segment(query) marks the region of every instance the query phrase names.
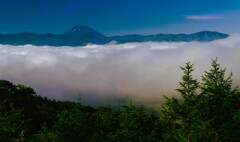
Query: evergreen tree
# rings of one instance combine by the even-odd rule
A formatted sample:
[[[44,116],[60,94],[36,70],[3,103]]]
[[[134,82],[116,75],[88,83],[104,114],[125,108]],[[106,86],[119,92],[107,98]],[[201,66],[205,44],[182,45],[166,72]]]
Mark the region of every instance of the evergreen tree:
[[[161,126],[157,125],[160,123],[157,123],[158,117],[157,117],[153,114],[149,114],[146,112],[146,108],[142,106],[137,106],[130,103],[129,105],[125,105],[120,108],[116,113],[117,113],[118,120],[117,125],[118,127],[115,132],[109,135],[107,141],[118,142],[126,141],[127,142],[152,142],[152,141],[156,142],[160,141],[161,135]]]
[[[24,124],[23,122],[22,115],[22,111],[14,108],[12,106],[10,110],[7,110],[5,106],[2,104],[0,104],[0,141],[20,141],[24,139],[24,130],[22,125]]]
[[[14,85],[10,82],[5,80],[0,80],[0,141],[65,141],[120,141],[124,141],[129,142],[134,141],[142,141],[146,142],[150,141],[185,142],[235,142],[240,141],[240,91],[239,87],[233,87],[233,75],[226,76],[226,68],[222,68],[217,62],[217,60],[212,60],[210,71],[205,71],[200,84],[192,75],[194,65],[188,62],[185,67],[181,67],[183,74],[182,79],[177,90],[180,94],[180,98],[169,98],[165,96],[166,101],[163,105],[160,115],[155,113],[151,113],[148,109],[143,106],[137,106],[131,103],[115,109],[108,107],[100,107],[96,109],[88,106],[85,106],[80,103],[68,101],[60,101],[50,100],[45,97],[37,96],[32,88],[21,85]]]
[[[198,116],[197,100],[198,98],[197,89],[199,89],[199,82],[195,79],[192,76],[192,72],[194,71],[193,66],[194,65],[189,62],[187,62],[185,67],[180,67],[184,74],[182,77],[182,82],[179,83],[180,87],[179,89],[175,89],[180,93],[182,101],[181,99],[180,102],[178,99],[172,98],[171,99],[167,98],[167,101],[163,107],[164,108],[163,113],[163,114],[168,116],[167,120],[165,119],[164,121],[171,121],[171,126],[175,125],[176,126],[172,128],[177,130],[178,136],[177,140],[178,138],[182,141],[189,141],[187,142],[193,141],[197,141],[198,130],[196,126],[198,126],[199,119]],[[169,118],[170,115],[170,120]]]
[[[239,91],[238,87],[233,88],[232,85],[233,85],[232,72],[229,76],[225,77],[226,69],[227,68],[222,68],[217,62],[217,58],[216,60],[212,60],[212,67],[209,72],[205,71],[205,73],[202,77],[203,82],[201,86],[202,91],[201,95],[204,101],[201,102],[205,102],[201,105],[202,110],[201,111],[202,116],[205,120],[206,121],[210,122],[210,126],[214,132],[212,136],[211,136],[213,141],[228,141],[230,140],[229,136],[226,135],[226,131],[228,131],[225,126],[226,123],[233,119],[235,113],[237,115],[240,108],[239,105],[240,101],[239,96]]]
[[[194,71],[193,66],[194,65],[189,62],[187,62],[185,67],[181,67],[182,70],[184,74],[182,77],[182,82],[178,83],[180,84],[180,88],[176,90],[180,93],[183,100],[181,104],[180,119],[181,127],[182,125],[181,132],[182,132],[181,136],[184,141],[188,141],[189,142],[193,140],[194,139],[193,136],[198,133],[196,129],[196,125],[194,125],[198,120],[196,119],[198,114],[197,113],[197,109],[196,105],[197,101],[197,94],[196,92],[199,87],[199,82],[195,79],[192,76],[192,72]]]

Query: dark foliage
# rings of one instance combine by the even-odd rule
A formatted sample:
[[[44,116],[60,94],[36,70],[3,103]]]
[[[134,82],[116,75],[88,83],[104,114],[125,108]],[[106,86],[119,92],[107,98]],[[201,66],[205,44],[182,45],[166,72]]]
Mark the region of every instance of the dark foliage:
[[[4,80],[0,80],[0,141],[10,141],[57,142],[77,142],[81,141],[92,142],[156,142],[160,141],[175,142],[196,142],[200,141],[213,142],[231,142],[240,141],[240,92],[238,87],[233,87],[232,82],[232,74],[225,76],[226,69],[220,67],[216,60],[212,60],[212,68],[204,73],[201,83],[192,77],[192,72],[194,71],[192,63],[187,63],[185,67],[180,67],[183,71],[182,79],[177,90],[181,94],[181,99],[165,97],[166,101],[159,113],[155,111],[151,111],[143,106],[138,106],[131,103],[125,105],[115,110],[108,106],[104,106],[96,108],[82,105],[80,102],[62,101],[58,101],[52,100],[36,95],[33,89],[22,85],[15,85],[8,81]]]

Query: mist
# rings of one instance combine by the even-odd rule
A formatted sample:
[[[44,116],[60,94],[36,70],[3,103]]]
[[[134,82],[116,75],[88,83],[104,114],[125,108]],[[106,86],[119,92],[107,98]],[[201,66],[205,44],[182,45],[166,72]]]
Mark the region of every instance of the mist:
[[[175,90],[178,86],[179,81],[181,81],[182,72],[178,66],[184,66],[186,62],[191,61],[195,66],[194,77],[200,80],[205,70],[209,70],[211,65],[211,59],[217,58],[222,67],[227,67],[227,74],[233,72],[235,85],[240,83],[240,55],[240,34],[234,34],[223,40],[217,40],[210,42],[155,42],[133,43],[119,44],[111,43],[104,45],[94,45],[90,44],[82,47],[60,47],[40,46],[26,45],[20,46],[4,45],[0,45],[0,78],[11,81],[15,84],[22,84],[32,87],[39,95],[48,97],[52,99],[61,100],[76,100],[80,97],[83,104],[93,105],[91,106],[121,104],[130,100],[141,103],[150,104],[161,104],[164,100],[162,95],[171,96],[176,96],[180,95]]]

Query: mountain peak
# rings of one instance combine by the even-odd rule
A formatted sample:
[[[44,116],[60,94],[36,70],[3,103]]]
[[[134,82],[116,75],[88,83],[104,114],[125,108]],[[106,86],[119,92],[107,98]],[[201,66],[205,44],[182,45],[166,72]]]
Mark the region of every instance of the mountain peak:
[[[73,36],[75,37],[80,36],[84,36],[82,35],[86,36],[89,36],[101,38],[105,36],[95,30],[87,26],[74,26],[74,27],[67,31],[62,34],[65,36]]]
[[[85,26],[75,26],[70,30],[74,31],[78,31],[87,30],[94,30],[90,28],[91,27]]]

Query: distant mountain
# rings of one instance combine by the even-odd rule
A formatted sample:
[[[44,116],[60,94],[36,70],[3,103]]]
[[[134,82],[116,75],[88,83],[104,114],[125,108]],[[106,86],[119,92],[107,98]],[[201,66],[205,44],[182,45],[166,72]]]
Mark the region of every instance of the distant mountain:
[[[144,35],[133,35],[117,36],[109,37],[110,39],[119,42],[117,43],[135,42],[144,42],[148,41],[163,42],[163,41],[170,42],[184,42],[197,41],[204,42],[211,41],[219,39],[223,39],[227,37],[228,37],[228,35],[223,33],[207,31],[201,31],[203,32],[199,32],[191,34],[161,34],[142,36]]]
[[[85,26],[76,26],[71,29],[65,32],[61,35],[53,34],[38,34],[26,32],[13,34],[0,34],[0,44],[21,45],[29,44],[41,46],[43,45],[56,46],[83,46],[90,43],[95,44],[104,44],[108,43],[112,41],[116,41],[117,43],[138,42],[144,42],[148,41],[161,42],[165,41],[168,42],[184,42],[197,41],[204,42],[227,38],[229,36],[226,34],[221,33],[217,32],[205,31],[200,32],[191,34],[167,34],[145,35],[133,35],[115,36],[107,37],[93,29],[89,27]]]
[[[105,38],[105,36],[93,29],[89,27],[85,26],[76,26],[71,29],[63,33],[64,36],[76,36],[74,37],[81,36],[90,36],[102,38]]]

